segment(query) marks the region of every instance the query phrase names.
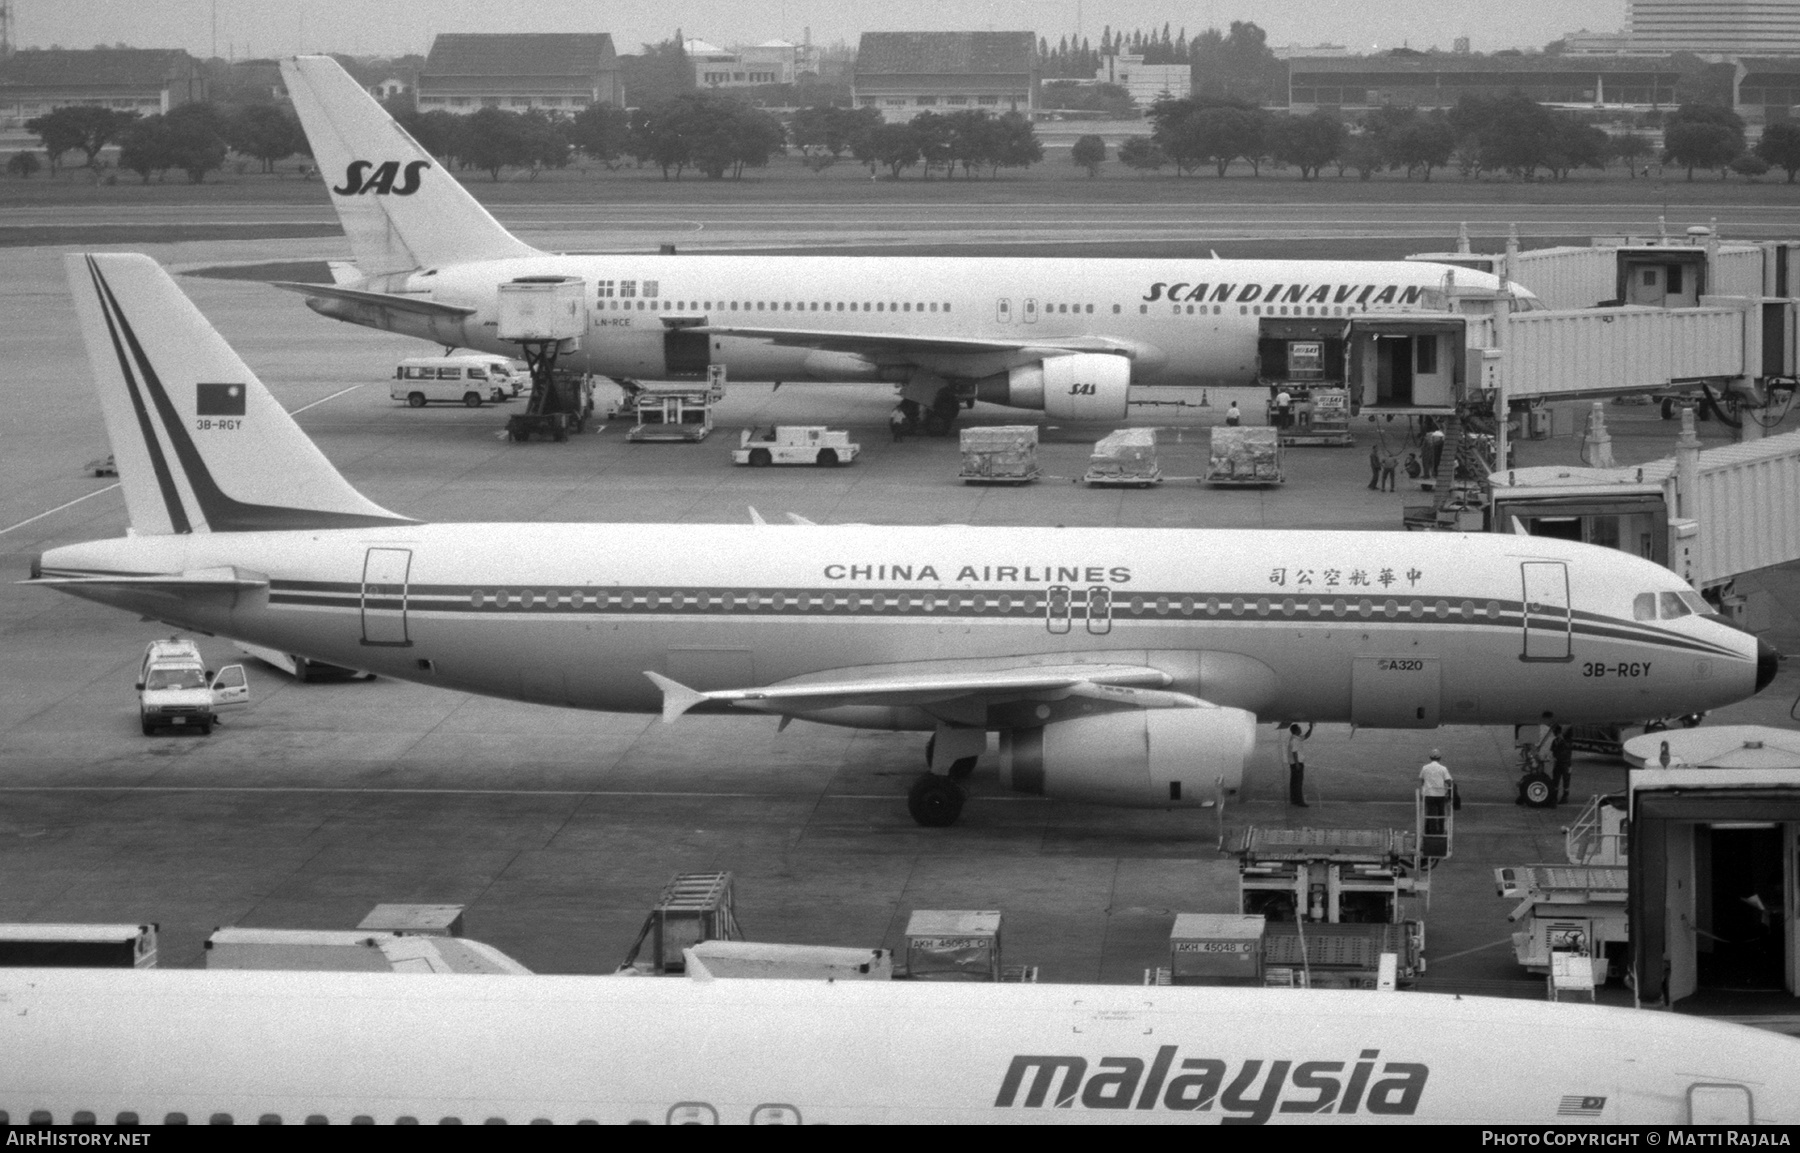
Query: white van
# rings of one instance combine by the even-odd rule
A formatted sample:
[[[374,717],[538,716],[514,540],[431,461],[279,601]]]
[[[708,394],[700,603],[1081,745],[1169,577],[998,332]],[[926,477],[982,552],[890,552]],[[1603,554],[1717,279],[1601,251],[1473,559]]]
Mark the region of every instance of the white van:
[[[429,401],[458,402],[476,408],[486,401],[501,402],[519,394],[530,377],[506,358],[494,355],[469,354],[455,356],[407,358],[397,366],[390,390],[391,399],[405,401],[412,407],[422,407]]]

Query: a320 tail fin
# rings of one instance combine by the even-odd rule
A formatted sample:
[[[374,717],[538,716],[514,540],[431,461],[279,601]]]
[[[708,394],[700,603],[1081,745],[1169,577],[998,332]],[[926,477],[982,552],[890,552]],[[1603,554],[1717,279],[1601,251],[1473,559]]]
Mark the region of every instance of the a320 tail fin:
[[[369,277],[464,262],[539,255],[538,251],[511,235],[334,60],[327,56],[300,56],[281,61],[282,76],[363,276]]]
[[[370,502],[351,487],[160,266],[148,256],[126,253],[68,255],[67,271],[133,531],[150,534],[340,528],[412,523]]]

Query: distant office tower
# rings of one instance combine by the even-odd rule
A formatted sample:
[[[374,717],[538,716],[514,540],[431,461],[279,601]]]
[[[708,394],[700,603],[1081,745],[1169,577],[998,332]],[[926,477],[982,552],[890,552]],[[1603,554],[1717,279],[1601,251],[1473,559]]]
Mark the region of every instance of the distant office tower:
[[[1706,54],[1770,56],[1800,54],[1800,0],[1628,0],[1629,33],[1632,49],[1639,52],[1665,52],[1686,51]]]

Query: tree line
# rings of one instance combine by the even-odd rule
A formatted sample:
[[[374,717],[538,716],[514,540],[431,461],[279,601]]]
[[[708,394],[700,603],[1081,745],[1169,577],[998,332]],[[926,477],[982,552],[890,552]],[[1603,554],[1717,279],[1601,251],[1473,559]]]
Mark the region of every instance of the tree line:
[[[1152,134],[1127,140],[1116,152],[1119,162],[1144,174],[1170,167],[1184,177],[1207,167],[1223,178],[1234,163],[1246,163],[1257,176],[1265,164],[1296,167],[1305,181],[1315,179],[1329,166],[1341,177],[1352,171],[1365,180],[1382,171],[1397,171],[1429,181],[1437,169],[1453,169],[1466,179],[1492,174],[1524,179],[1566,180],[1577,168],[1601,169],[1620,161],[1635,178],[1649,159],[1687,171],[1708,170],[1754,177],[1781,167],[1792,184],[1800,170],[1800,126],[1784,122],[1768,126],[1754,149],[1747,148],[1744,123],[1729,107],[1688,103],[1663,115],[1664,143],[1659,151],[1648,136],[1632,131],[1609,133],[1573,114],[1550,109],[1517,92],[1503,96],[1466,96],[1452,109],[1427,111],[1385,105],[1350,123],[1324,110],[1300,116],[1271,113],[1249,102],[1202,97],[1160,101],[1151,110]],[[1094,174],[1105,157],[1099,137],[1082,137],[1071,160]]]
[[[113,144],[119,145],[119,168],[138,174],[144,182],[178,169],[195,184],[222,167],[231,152],[260,162],[268,173],[277,161],[296,154],[310,155],[303,132],[290,112],[267,102],[231,108],[203,101],[177,106],[167,113],[147,115],[89,105],[62,106],[26,122],[25,128],[38,138],[52,175],[62,169],[64,156],[78,152],[86,156],[86,167],[95,170],[100,152]],[[20,152],[8,161],[13,174],[28,177],[43,167],[33,152]]]

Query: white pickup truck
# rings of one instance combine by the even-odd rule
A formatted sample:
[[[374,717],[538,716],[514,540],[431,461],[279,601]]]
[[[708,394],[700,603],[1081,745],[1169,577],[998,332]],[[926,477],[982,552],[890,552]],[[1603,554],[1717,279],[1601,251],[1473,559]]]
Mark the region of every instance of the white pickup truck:
[[[741,433],[739,447],[732,453],[735,464],[757,467],[773,465],[814,465],[820,467],[832,467],[853,462],[860,451],[860,445],[849,442],[847,432],[818,426],[773,426],[766,429],[750,428]]]
[[[250,697],[243,665],[230,665],[214,674],[207,670],[196,645],[192,641],[172,639],[153,641],[147,646],[136,684],[139,695],[142,730],[148,736],[163,727],[197,728],[203,736],[209,734],[221,711],[246,706]]]

